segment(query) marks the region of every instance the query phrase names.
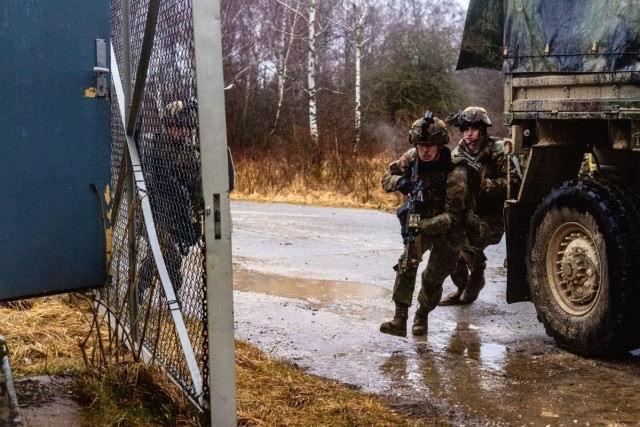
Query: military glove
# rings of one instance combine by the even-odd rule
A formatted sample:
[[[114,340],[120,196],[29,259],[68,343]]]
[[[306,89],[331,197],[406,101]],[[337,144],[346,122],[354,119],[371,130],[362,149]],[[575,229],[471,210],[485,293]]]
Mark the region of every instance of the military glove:
[[[401,176],[396,182],[396,190],[401,192],[402,194],[407,195],[408,195],[411,190],[411,181],[405,176]]]

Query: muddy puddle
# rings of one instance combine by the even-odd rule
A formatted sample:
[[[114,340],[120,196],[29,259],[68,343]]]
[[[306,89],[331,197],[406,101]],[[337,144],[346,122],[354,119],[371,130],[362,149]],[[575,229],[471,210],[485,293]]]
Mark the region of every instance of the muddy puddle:
[[[388,291],[381,287],[367,284],[351,283],[326,280],[301,279],[292,277],[264,274],[253,271],[241,270],[236,269],[234,273],[234,289],[239,291],[254,292],[282,297],[299,299],[316,304],[320,308],[336,301],[348,299],[361,299],[380,298],[388,296]]]
[[[438,307],[429,315],[429,336],[399,338],[379,333],[379,324],[394,317],[391,293],[394,272],[391,268],[401,251],[397,220],[394,215],[374,211],[271,204],[233,203],[234,299],[236,337],[254,344],[274,357],[295,363],[311,373],[353,385],[362,390],[379,394],[407,412],[422,414],[435,407],[440,418],[456,426],[615,426],[640,425],[640,363],[637,358],[614,361],[584,359],[558,348],[539,323],[533,303],[506,304],[505,242],[488,248],[487,285],[476,302],[468,306]],[[444,293],[453,291],[453,284],[446,280]]]
[[[389,290],[374,285],[325,280],[310,280],[267,274],[235,268],[234,275],[237,337],[258,346],[274,356],[293,362],[313,373],[354,385],[361,389],[415,405],[417,410],[428,401],[439,409],[447,419],[467,425],[530,425],[534,426],[591,425],[635,425],[640,419],[640,398],[636,392],[640,384],[640,365],[634,357],[626,361],[606,362],[584,359],[560,350],[535,324],[529,326],[532,316],[501,312],[494,307],[480,306],[438,308],[431,316],[429,337],[391,337],[378,333],[379,322],[392,316]]]

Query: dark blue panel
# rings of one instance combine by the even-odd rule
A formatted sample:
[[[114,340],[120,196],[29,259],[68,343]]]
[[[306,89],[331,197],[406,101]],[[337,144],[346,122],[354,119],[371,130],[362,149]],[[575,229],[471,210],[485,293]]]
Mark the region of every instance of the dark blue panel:
[[[0,154],[0,300],[62,292],[103,285],[105,278],[105,244],[101,199],[110,180],[110,139],[108,98],[90,97],[89,88],[97,86],[92,68],[96,65],[95,39],[109,39],[109,2],[105,0],[4,0],[0,5],[0,129],[2,133]]]

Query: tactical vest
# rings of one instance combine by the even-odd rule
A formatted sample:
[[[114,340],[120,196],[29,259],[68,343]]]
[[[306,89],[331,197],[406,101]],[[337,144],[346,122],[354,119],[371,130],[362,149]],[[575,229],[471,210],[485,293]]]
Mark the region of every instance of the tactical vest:
[[[418,170],[418,174],[424,185],[423,190],[423,202],[420,206],[420,212],[421,218],[428,219],[440,214],[444,212],[448,174],[452,169],[451,157],[448,149],[442,148],[440,159],[433,162],[420,162]],[[420,161],[417,157],[414,161]]]

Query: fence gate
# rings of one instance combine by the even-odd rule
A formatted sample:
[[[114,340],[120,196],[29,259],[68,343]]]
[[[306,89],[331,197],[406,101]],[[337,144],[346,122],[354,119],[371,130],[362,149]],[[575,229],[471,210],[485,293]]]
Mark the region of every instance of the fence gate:
[[[112,222],[112,251],[109,265],[110,285],[100,291],[96,304],[129,349],[141,358],[162,365],[171,377],[203,411],[210,411],[213,425],[235,425],[235,360],[233,334],[228,164],[226,142],[220,37],[219,2],[208,0],[111,0],[111,7],[112,146],[111,159],[113,205],[108,217]]]

